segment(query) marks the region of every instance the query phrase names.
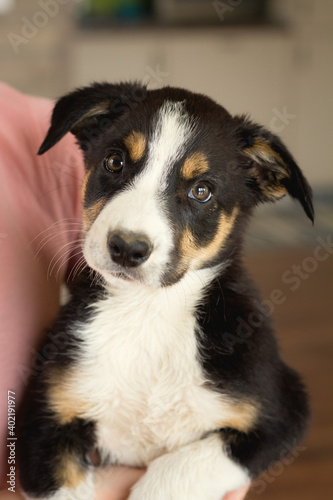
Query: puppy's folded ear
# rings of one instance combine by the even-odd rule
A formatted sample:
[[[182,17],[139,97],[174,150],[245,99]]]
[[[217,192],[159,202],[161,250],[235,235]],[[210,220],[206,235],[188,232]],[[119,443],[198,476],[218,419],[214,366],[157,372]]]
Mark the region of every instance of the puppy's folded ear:
[[[67,132],[71,132],[81,141],[85,139],[84,134],[84,130],[88,131],[92,127],[97,124],[100,119],[108,117],[110,121],[121,115],[129,106],[134,107],[138,102],[142,101],[146,94],[146,88],[137,83],[110,84],[106,83],[102,83],[78,89],[58,100],[54,108],[51,121],[51,125],[49,129],[46,137],[38,152],[39,155],[43,154],[57,143]]]
[[[270,201],[274,201],[281,198],[287,194],[299,201],[308,217],[313,223],[314,217],[314,211],[312,203],[312,190],[292,156],[279,138],[267,130],[260,126],[252,123],[245,117],[236,117],[238,124],[238,131],[242,151],[243,163],[246,169],[249,180],[249,185],[255,190],[259,202]]]

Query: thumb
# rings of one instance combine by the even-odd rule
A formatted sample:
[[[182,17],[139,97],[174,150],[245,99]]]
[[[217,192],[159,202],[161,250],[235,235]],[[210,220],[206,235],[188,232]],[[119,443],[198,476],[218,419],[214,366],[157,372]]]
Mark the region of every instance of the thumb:
[[[247,485],[247,486],[229,493],[224,497],[223,496],[223,500],[243,500],[245,497],[249,489],[250,485]]]

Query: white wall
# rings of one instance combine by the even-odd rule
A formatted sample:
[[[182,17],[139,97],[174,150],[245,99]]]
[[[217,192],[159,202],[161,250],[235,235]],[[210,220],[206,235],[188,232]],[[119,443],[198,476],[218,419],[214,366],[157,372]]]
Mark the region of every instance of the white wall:
[[[279,133],[292,151],[314,187],[333,188],[333,155],[331,125],[333,111],[333,0],[273,0],[278,16],[287,20],[287,29],[227,29],[222,24],[213,28],[189,29],[145,29],[139,28],[90,31],[79,30],[72,13],[81,4],[76,0],[70,0],[65,4],[53,2],[58,8],[57,12],[48,16],[44,25],[14,51],[8,36],[11,32],[22,36],[25,24],[24,18],[33,23],[42,9],[40,0],[16,0],[16,8],[7,15],[0,16],[0,78],[25,92],[53,97],[57,97],[71,89],[97,80],[150,79],[151,87],[169,84],[207,93],[233,113],[249,113],[254,119]]]
[[[278,8],[288,17],[289,25],[288,29],[228,29],[224,28],[178,29],[117,29],[109,32],[95,33],[77,33],[70,46],[69,81],[72,87],[100,80],[115,81],[133,79],[150,80],[152,87],[167,85],[181,86],[210,95],[233,113],[249,113],[254,119],[270,128],[281,136],[293,153],[314,187],[333,187],[333,150],[331,146],[331,124],[333,108],[333,28],[333,2],[329,0],[286,1],[277,2]]]

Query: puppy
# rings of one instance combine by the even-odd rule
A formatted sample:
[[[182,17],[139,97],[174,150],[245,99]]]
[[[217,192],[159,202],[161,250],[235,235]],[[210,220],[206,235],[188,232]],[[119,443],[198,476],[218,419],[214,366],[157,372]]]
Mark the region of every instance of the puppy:
[[[260,298],[242,263],[241,254],[245,227],[256,204],[275,201],[287,194],[299,201],[308,217],[313,221],[311,189],[288,150],[276,136],[242,116],[232,117],[225,109],[207,97],[174,87],[150,91],[138,84],[101,84],[77,90],[59,100],[54,109],[51,126],[38,154],[46,152],[68,132],[74,133],[85,157],[86,175],[82,186],[84,255],[90,271],[83,274],[68,303],[64,306],[46,342],[56,347],[56,354],[44,362],[40,375],[33,379],[24,409],[18,445],[20,480],[26,499],[92,500],[98,469],[90,458],[98,451],[100,466],[108,463],[147,468],[147,472],[132,489],[129,500],[220,500],[224,494],[246,484],[286,454],[286,442],[296,445],[304,434],[309,413],[307,396],[298,375],[281,360],[271,324],[258,308]],[[250,336],[244,327],[251,318],[256,318],[256,326]]]

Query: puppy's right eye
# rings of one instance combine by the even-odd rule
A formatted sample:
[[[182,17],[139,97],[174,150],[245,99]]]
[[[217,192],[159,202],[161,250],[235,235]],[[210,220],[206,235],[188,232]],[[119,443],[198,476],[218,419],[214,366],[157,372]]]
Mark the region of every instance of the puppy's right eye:
[[[121,171],[123,169],[124,165],[124,161],[123,157],[120,153],[114,152],[107,156],[104,161],[104,165],[106,169],[107,170],[113,173],[117,173]]]

